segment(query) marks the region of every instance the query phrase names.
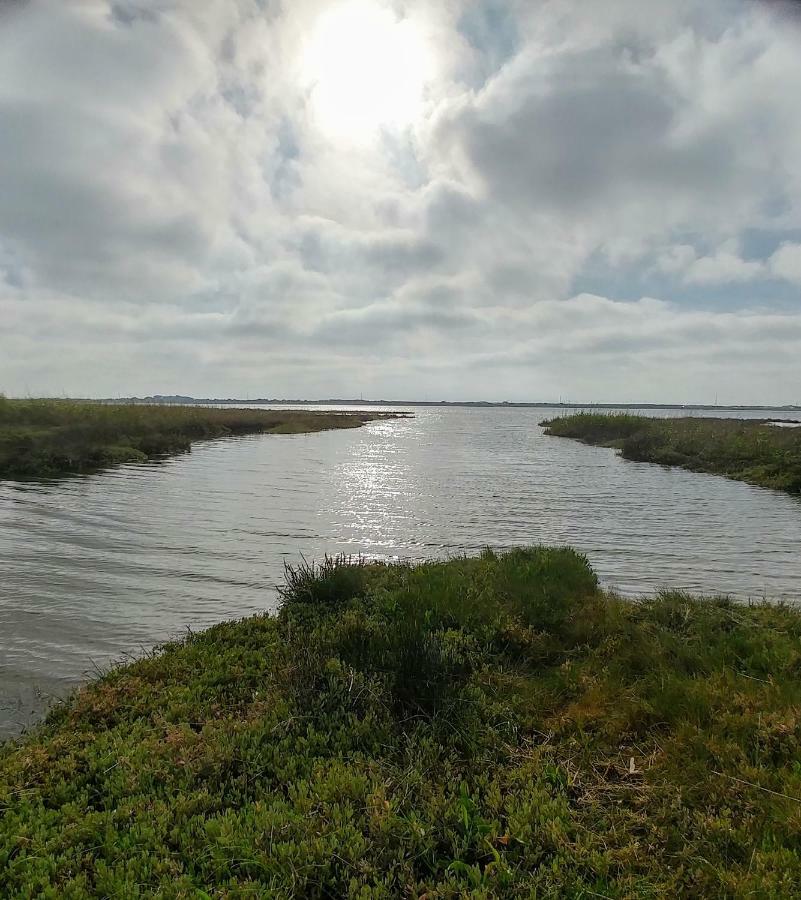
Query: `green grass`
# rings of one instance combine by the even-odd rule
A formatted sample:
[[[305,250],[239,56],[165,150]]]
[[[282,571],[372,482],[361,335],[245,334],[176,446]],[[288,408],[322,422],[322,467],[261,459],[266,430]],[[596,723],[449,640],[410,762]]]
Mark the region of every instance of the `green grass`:
[[[381,415],[360,412],[349,414],[283,410],[277,411],[229,408],[217,409],[198,406],[178,406],[82,402],[65,400],[24,400],[8,399],[0,395],[0,479],[45,478],[68,474],[89,472],[126,462],[139,462],[189,450],[194,441],[225,436],[259,433],[299,433],[358,426]]]
[[[801,615],[782,606],[741,606],[672,593],[635,603],[603,594],[585,559],[569,549],[536,548],[417,566],[346,565],[341,561],[289,571],[281,613],[214,627],[106,675],[77,693],[25,739],[0,749],[0,882],[3,897],[288,897],[317,898],[576,897],[793,897],[801,883]]]
[[[730,478],[795,494],[801,493],[801,428],[780,428],[763,421],[704,418],[652,418],[628,414],[580,413],[543,422],[547,434],[578,439],[586,443],[619,448],[624,458],[655,463],[726,476]]]

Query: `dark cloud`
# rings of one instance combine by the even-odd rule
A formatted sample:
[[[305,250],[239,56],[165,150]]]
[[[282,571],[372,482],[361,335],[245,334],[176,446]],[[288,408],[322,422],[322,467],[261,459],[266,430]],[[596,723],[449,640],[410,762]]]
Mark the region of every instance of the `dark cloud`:
[[[451,123],[451,138],[463,146],[486,185],[486,192],[513,205],[565,214],[594,212],[610,204],[619,207],[639,201],[652,205],[658,193],[678,191],[700,193],[711,199],[730,189],[738,173],[731,164],[736,155],[736,135],[706,134],[685,138],[680,134],[681,110],[671,89],[657,71],[632,68],[608,54],[608,48],[601,54],[594,53],[561,60],[558,68],[547,73],[533,73],[528,81],[503,86],[508,93],[501,104],[490,94]]]
[[[171,4],[163,3],[155,3],[149,0],[111,0],[109,10],[112,21],[116,23],[129,26],[141,21],[152,22],[157,22],[160,16]]]

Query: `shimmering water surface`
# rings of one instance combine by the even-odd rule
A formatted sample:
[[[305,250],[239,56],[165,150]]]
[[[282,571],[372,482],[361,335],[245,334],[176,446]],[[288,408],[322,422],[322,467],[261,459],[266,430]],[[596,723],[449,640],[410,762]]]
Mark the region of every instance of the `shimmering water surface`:
[[[360,429],[294,436],[258,436],[197,444],[191,453],[157,464],[127,466],[106,473],[45,484],[0,482],[0,735],[13,734],[38,715],[50,697],[62,695],[93,671],[191,629],[274,607],[285,562],[343,552],[385,558],[428,558],[540,542],[572,545],[586,553],[605,584],[627,594],[643,594],[668,586],[706,593],[729,593],[740,598],[801,599],[801,499],[715,477],[622,460],[612,451],[544,435],[537,422],[559,411],[532,409],[417,407],[412,419],[377,422]]]

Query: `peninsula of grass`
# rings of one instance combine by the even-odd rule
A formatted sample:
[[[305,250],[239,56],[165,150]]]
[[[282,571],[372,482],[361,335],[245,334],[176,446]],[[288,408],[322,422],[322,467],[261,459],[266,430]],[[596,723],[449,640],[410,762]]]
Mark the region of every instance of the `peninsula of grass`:
[[[794,494],[801,494],[801,427],[778,427],[767,420],[753,420],[706,418],[653,418],[629,414],[579,413],[542,422],[546,429],[546,434],[577,439],[589,444],[618,448],[622,456],[628,459],[684,468],[695,471],[723,475],[733,479]]]
[[[257,433],[301,433],[360,426],[382,414],[224,408],[220,409],[198,406],[123,404],[61,400],[17,400],[0,397],[0,479],[46,478],[69,474],[91,472],[121,463],[138,462],[187,451],[197,440]]]
[[[784,606],[747,606],[671,593],[634,603],[604,594],[585,559],[569,549],[536,548],[417,566],[346,564],[340,561],[289,571],[280,614],[219,625],[108,674],[81,690],[28,736],[0,749],[0,878],[4,897],[328,898],[797,897],[801,871],[801,615]]]

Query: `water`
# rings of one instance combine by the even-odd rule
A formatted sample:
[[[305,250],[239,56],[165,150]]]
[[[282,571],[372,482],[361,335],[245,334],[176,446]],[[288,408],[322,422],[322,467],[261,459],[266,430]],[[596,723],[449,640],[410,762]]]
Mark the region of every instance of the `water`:
[[[740,598],[801,599],[801,499],[715,477],[622,460],[613,451],[544,436],[537,422],[558,410],[490,408],[414,408],[414,419],[375,422],[362,429],[293,436],[258,436],[197,444],[191,453],[157,464],[127,466],[101,474],[46,484],[0,482],[0,736],[12,734],[36,718],[52,696],[60,696],[97,669],[192,629],[274,607],[285,560],[321,558],[325,553],[363,554],[384,559],[437,557],[538,542],[573,545],[586,553],[606,586],[634,596],[669,586],[705,593],[728,593]]]

